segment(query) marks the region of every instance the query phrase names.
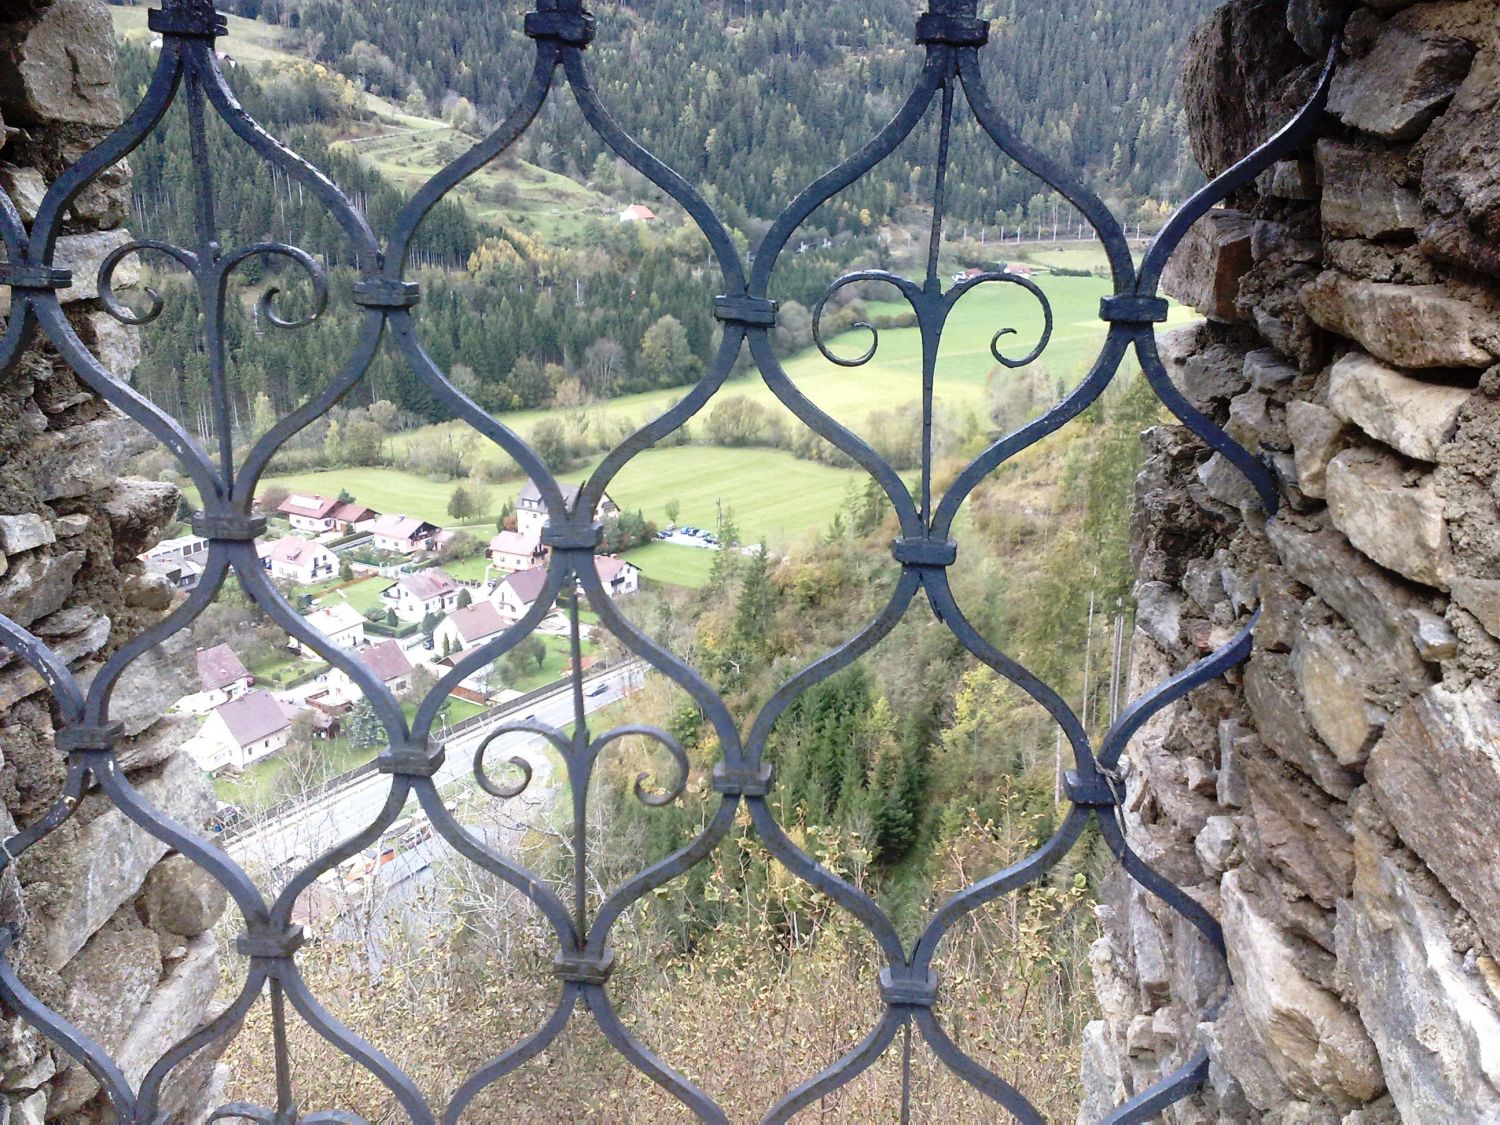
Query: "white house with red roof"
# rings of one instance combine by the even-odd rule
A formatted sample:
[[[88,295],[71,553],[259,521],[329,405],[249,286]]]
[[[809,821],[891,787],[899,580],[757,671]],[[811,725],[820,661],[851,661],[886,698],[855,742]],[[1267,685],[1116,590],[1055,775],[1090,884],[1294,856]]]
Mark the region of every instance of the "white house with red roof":
[[[206,709],[213,707],[248,694],[254,678],[228,643],[209,648],[199,648],[195,656],[201,695]]]
[[[375,549],[395,553],[409,555],[425,550],[436,541],[441,529],[434,524],[412,517],[396,514],[381,515],[369,527]]]
[[[278,507],[277,512],[288,519],[294,529],[314,534],[320,534],[333,529],[333,512],[341,505],[339,500],[308,493],[295,493],[288,496]]]
[[[641,204],[632,204],[621,211],[619,218],[620,223],[632,223],[639,222],[648,223],[657,221],[657,216],[653,210]]]
[[[401,621],[420,622],[429,614],[445,615],[458,608],[460,585],[441,569],[431,568],[405,575],[383,591],[380,596],[387,607],[394,610]]]
[[[257,546],[263,564],[274,578],[302,585],[310,585],[327,580],[337,575],[339,568],[338,557],[326,547],[299,536],[291,536]]]
[[[449,654],[478,646],[502,634],[511,624],[490,601],[479,601],[452,613],[438,626],[433,635],[435,649],[439,652]]]
[[[515,531],[503,530],[492,539],[486,553],[491,563],[499,570],[507,574],[529,569],[538,565],[546,553],[538,538]]]
[[[229,767],[238,770],[285,748],[291,733],[291,723],[297,709],[276,699],[270,692],[261,690],[222,704],[211,711],[200,730],[183,745],[201,768],[210,773]]]

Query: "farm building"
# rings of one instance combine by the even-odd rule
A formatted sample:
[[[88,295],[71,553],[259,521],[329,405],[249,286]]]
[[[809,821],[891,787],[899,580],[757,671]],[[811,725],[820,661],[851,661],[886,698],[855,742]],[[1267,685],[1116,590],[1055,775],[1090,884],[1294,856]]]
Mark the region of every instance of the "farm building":
[[[650,208],[640,204],[632,204],[621,211],[619,217],[620,223],[634,223],[639,222],[648,223],[657,221],[657,216]]]

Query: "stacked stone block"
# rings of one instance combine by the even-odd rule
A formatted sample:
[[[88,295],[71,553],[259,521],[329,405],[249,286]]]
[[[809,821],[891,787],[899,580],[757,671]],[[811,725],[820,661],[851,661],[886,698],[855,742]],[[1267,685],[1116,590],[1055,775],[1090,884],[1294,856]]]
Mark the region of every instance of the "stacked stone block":
[[[133,824],[101,795],[90,793],[67,824],[23,856],[0,889],[0,921],[23,933],[11,955],[30,989],[108,1048],[134,1085],[165,1050],[214,1014],[219,977],[217,943],[210,930],[224,909],[224,894],[194,865]],[[177,515],[175,487],[122,477],[133,455],[151,446],[143,430],[96,397],[49,347],[37,345],[0,382],[0,611],[44,639],[85,683],[110,653],[170,610],[174,593],[135,561]],[[29,223],[49,183],[120,122],[111,21],[102,0],[11,0],[0,9],[0,186]],[[213,811],[213,791],[180,745],[192,732],[192,720],[162,715],[190,687],[181,680],[183,638],[152,654],[120,683],[112,712],[125,726],[120,759],[132,783],[158,808],[184,824],[199,827]],[[60,295],[78,332],[116,376],[127,379],[140,354],[136,335],[107,316],[97,301],[97,271],[104,256],[130,239],[122,225],[129,211],[128,167],[120,166],[99,179],[75,202],[55,258],[75,279]],[[65,763],[52,744],[52,714],[42,680],[16,657],[0,653],[0,836],[36,820],[59,798]],[[6,1020],[0,1027],[0,1123],[109,1121],[89,1073],[23,1022]],[[216,1061],[210,1052],[181,1066],[165,1098],[174,1122],[197,1120]],[[0,318],[10,311],[0,288]]]
[[[1167,341],[1168,368],[1186,395],[1275,471],[1284,507],[1269,525],[1242,478],[1176,426],[1152,430],[1134,518],[1140,620],[1135,642],[1137,687],[1160,681],[1223,642],[1260,606],[1256,653],[1248,665],[1154,722],[1130,749],[1126,817],[1133,846],[1222,920],[1234,984],[1215,1020],[1198,1023],[1222,990],[1213,957],[1187,926],[1143,892],[1121,883],[1110,893],[1093,959],[1104,1018],[1090,1026],[1085,1051],[1086,1121],[1157,1079],[1205,1040],[1214,1060],[1205,1094],[1168,1113],[1177,1122],[1500,1122],[1500,519],[1500,43],[1500,4],[1492,0],[1372,0],[1355,8],[1323,138],[1199,226],[1174,266],[1170,288],[1207,318]],[[1198,156],[1210,173],[1230,166],[1308,95],[1328,41],[1327,6],[1305,0],[1231,0],[1193,38],[1185,92]]]

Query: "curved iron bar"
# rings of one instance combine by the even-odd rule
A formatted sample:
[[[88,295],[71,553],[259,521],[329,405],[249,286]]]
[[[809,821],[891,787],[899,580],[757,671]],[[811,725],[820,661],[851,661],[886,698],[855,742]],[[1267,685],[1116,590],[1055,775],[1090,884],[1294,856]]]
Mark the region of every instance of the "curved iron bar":
[[[387,1088],[415,1124],[433,1121],[434,1116],[424,1096],[408,1075],[382,1052],[354,1033],[324,1008],[303,980],[293,958],[279,960],[271,976],[281,984],[287,998],[308,1025],[338,1051],[360,1065]]]
[[[0,997],[9,1011],[22,1014],[29,1023],[88,1070],[105,1094],[112,1109],[121,1121],[134,1121],[137,1116],[136,1101],[125,1075],[102,1047],[65,1018],[42,1003],[21,980],[8,955],[20,936],[11,925],[0,926]]]
[[[561,1000],[548,1021],[528,1039],[500,1053],[472,1074],[457,1090],[442,1117],[442,1125],[457,1125],[466,1109],[484,1089],[505,1077],[547,1049],[567,1025],[583,988],[581,984],[565,983]]]
[[[473,757],[472,771],[476,782],[482,790],[502,800],[510,800],[523,794],[533,778],[533,767],[527,759],[515,755],[507,762],[516,766],[523,772],[523,779],[518,785],[506,785],[494,782],[484,767],[484,760],[491,745],[499,739],[509,734],[528,733],[538,735],[555,748],[566,762],[571,753],[571,745],[565,735],[556,727],[530,719],[504,723],[491,732],[476,746]]]
[[[865,1071],[882,1056],[908,1017],[887,1006],[879,1021],[863,1041],[818,1074],[807,1080],[780,1098],[762,1118],[763,1125],[783,1125],[804,1109],[846,1085]]]
[[[621,1021],[603,985],[585,985],[584,989],[590,1011],[604,1036],[621,1055],[705,1122],[728,1125],[729,1117],[710,1096],[648,1049]]]
[[[84,695],[71,671],[52,649],[37,637],[4,614],[0,614],[0,645],[11,651],[31,667],[45,682],[65,721],[76,724],[83,723]]]
[[[138,1100],[145,1114],[149,1114],[158,1102],[163,1084],[174,1069],[189,1057],[218,1039],[231,1033],[240,1023],[259,998],[267,979],[267,973],[263,966],[252,960],[245,982],[236,998],[220,1013],[164,1052],[151,1067],[142,1081]]]
[[[822,320],[827,303],[837,292],[851,285],[863,282],[879,282],[891,285],[915,308],[921,297],[921,287],[908,279],[886,270],[862,270],[842,276],[830,284],[819,299],[812,312],[812,329],[814,342],[825,359],[841,367],[854,368],[866,365],[877,353],[879,345],[879,331],[873,324],[864,321],[856,322],[851,329],[865,329],[871,333],[871,342],[866,351],[857,358],[851,359],[839,356],[828,346],[823,337]]]
[[[114,289],[114,272],[125,257],[150,251],[162,253],[175,261],[191,274],[197,274],[199,267],[199,256],[189,251],[158,240],[134,240],[111,251],[102,261],[98,271],[97,286],[100,301],[109,315],[122,324],[133,327],[146,325],[157,319],[164,308],[164,301],[159,291],[149,285],[142,287],[150,303],[146,312],[137,313],[117,298]]]
[[[68,764],[63,786],[59,797],[41,817],[3,842],[0,848],[0,872],[5,871],[31,847],[66,821],[76,812],[89,786],[90,776],[89,768],[79,755],[72,755]]]
[[[1023,1093],[975,1060],[960,1048],[943,1027],[932,1009],[920,1009],[914,1013],[914,1019],[926,1042],[940,1060],[962,1079],[1000,1105],[1022,1125],[1045,1125],[1046,1119]]]

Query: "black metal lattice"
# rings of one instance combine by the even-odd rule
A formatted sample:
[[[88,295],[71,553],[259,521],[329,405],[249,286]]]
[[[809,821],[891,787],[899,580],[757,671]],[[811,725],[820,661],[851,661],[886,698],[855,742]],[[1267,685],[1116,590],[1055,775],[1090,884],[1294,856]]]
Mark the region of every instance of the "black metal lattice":
[[[55,180],[29,229],[0,194],[0,226],[7,252],[0,279],[11,290],[11,314],[0,348],[0,370],[11,370],[39,329],[89,387],[165,443],[204,499],[193,529],[211,543],[202,583],[162,621],[116,650],[85,689],[40,639],[0,616],[0,639],[47,680],[59,718],[56,745],[68,762],[64,794],[52,810],[6,842],[0,871],[66,820],[93,785],[140,827],[202,867],[226,888],[243,918],[247,981],[224,1012],[163,1054],[134,1091],[110,1055],[28,991],[4,954],[21,936],[12,928],[0,933],[0,997],[91,1071],[121,1121],[160,1124],[163,1081],[194,1053],[234,1029],[267,989],[275,1015],[276,1106],[223,1105],[216,1116],[266,1122],[359,1122],[350,1112],[297,1113],[283,1027],[287,1002],[330,1043],[376,1075],[413,1122],[456,1121],[480,1091],[549,1047],[582,1002],[621,1055],[706,1121],[728,1120],[723,1107],[649,1051],[622,1022],[605,987],[613,964],[610,930],[631,905],[710,856],[745,805],[758,838],[778,861],[858,918],[881,950],[883,1016],[864,1041],[826,1070],[778,1098],[765,1120],[782,1122],[867,1069],[901,1034],[919,1033],[946,1066],[1022,1122],[1043,1120],[1021,1092],[962,1051],[934,1016],[940,985],[931,963],[942,938],[970,912],[1046,874],[1094,820],[1120,865],[1223,950],[1222,932],[1209,913],[1134,854],[1121,831],[1117,764],[1128,741],[1148,718],[1248,657],[1254,619],[1225,647],[1144,695],[1093,746],[1078,716],[1051,688],[979,635],[956,603],[947,576],[958,555],[950,534],[963,500],[996,468],[1078,416],[1106,389],[1132,347],[1158,397],[1185,425],[1250,479],[1268,516],[1276,511],[1277,491],[1266,468],[1187,402],[1165,373],[1154,335],[1168,308],[1158,291],[1164,264],[1195,221],[1308,140],[1319,124],[1341,47],[1336,35],[1314,97],[1281,133],[1197,194],[1172,218],[1137,265],[1120,224],[1094,192],[1015,135],[986,89],[979,56],[989,34],[973,0],[931,0],[916,29],[926,62],[901,109],[875,140],[799,194],[769,229],[748,267],[724,225],[697,189],[632,139],[610,116],[591,85],[586,51],[597,28],[580,0],[540,0],[524,22],[537,51],[529,84],[504,124],[424,185],[399,214],[385,246],[337,185],[262,130],[235,101],[213,50],[227,23],[205,0],[168,0],[148,21],[162,41],[159,63],[141,103],[119,129]],[[519,436],[460,392],[427,354],[412,316],[420,288],[402,277],[419,221],[460,182],[508,150],[526,131],[557,83],[570,87],[588,125],[610,149],[678,203],[707,238],[723,278],[714,306],[722,337],[712,369],[682,400],[609,453],[569,508],[554,475]],[[700,675],[631,625],[605,595],[591,559],[602,530],[592,517],[607,487],[631,458],[681,427],[713,399],[746,345],[767,386],[796,417],[850,456],[880,485],[900,520],[892,558],[901,571],[888,605],[861,632],[780,686],[743,736],[722,699]],[[251,513],[257,484],[275,453],[358,384],[388,331],[418,380],[449,410],[511,456],[538,486],[551,517],[542,539],[551,551],[546,587],[524,620],[459,663],[423,701],[410,725],[385,684],[361,661],[315,632],[273,586],[254,549],[265,522]],[[766,799],[776,782],[764,754],[774,722],[801,693],[850,664],[890,633],[920,590],[967,651],[1046,708],[1072,747],[1068,813],[1053,837],[1033,855],[952,895],[908,950],[890,919],[867,894],[819,865],[777,822]],[[575,580],[609,629],[644,662],[688,692],[715,729],[723,754],[712,775],[720,804],[698,837],[611,892],[590,916],[580,890],[574,904],[460,825],[439,797],[433,776],[444,756],[432,728],[448,689],[523,641]],[[152,806],[121,772],[110,696],[131,663],[194,621],[233,571],[247,594],[289,634],[349,676],[372,703],[390,740],[378,762],[391,781],[383,811],[364,830],[306,866],[269,904],[243,869],[218,848]],[[536,905],[555,935],[560,997],[543,1027],[472,1074],[445,1108],[435,1109],[400,1068],[324,1011],[299,974],[293,905],[317,878],[382,837],[412,795],[456,852],[514,887]],[[990,350],[1007,368],[1031,364],[1049,345],[1053,313],[1041,287],[1009,271],[988,272],[943,289],[937,272],[950,132],[960,95],[997,148],[1067,199],[1090,223],[1108,254],[1114,290],[1100,305],[1108,336],[1086,379],[1048,412],[986,448],[941,495],[933,495],[931,429],[938,346],[948,314],[969,290],[988,284],[1018,285],[1039,302],[1047,325],[1030,355],[1005,355],[998,332]],[[813,316],[818,345],[833,362],[857,367],[874,357],[878,332],[862,357],[837,357],[824,344],[819,321],[829,295],[857,281],[892,285],[913,308],[923,343],[923,458],[916,495],[870,446],[811,403],[772,352],[772,275],[791,237],[814,211],[895,151],[937,104],[941,140],[927,276],[920,283],[885,271],[860,271],[834,281]],[[119,302],[110,286],[116,266],[130,254],[168,254],[190,273],[200,298],[220,449],[211,455],[174,419],[101,364],[78,337],[59,300],[73,280],[52,261],[68,205],[94,180],[149,137],[177,98],[185,98],[197,170],[197,243],[192,249],[136,240],[108,255],[97,285],[106,311],[127,324],[146,323],[162,310],[158,294],[140,315]],[[279,421],[235,464],[222,322],[230,274],[250,258],[274,256],[294,262],[313,282],[313,314],[284,321],[263,297],[262,314],[283,329],[307,324],[332,299],[323,265],[301,248],[271,241],[225,251],[217,240],[204,123],[212,111],[260,158],[313,194],[337,220],[354,248],[362,275],[344,297],[365,311],[353,355],[312,400]],[[666,795],[636,791],[648,804],[674,801],[686,780],[687,754],[668,731],[635,725],[591,736],[575,662],[572,734],[532,721],[503,726],[544,736],[561,755],[575,796],[573,833],[581,838],[588,777],[601,750],[620,737],[640,734],[666,747],[681,774]],[[1208,1071],[1207,1050],[1198,1048],[1178,1069],[1110,1114],[1108,1122],[1142,1122],[1200,1087]],[[509,798],[526,786],[495,783],[485,772],[481,746],[473,770],[486,791]]]

